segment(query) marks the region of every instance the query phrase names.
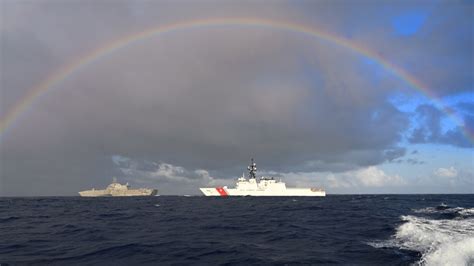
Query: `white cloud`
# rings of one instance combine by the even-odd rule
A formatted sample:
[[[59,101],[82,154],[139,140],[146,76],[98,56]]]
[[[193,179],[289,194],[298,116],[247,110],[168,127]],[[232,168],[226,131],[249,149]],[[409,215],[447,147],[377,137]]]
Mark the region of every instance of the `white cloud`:
[[[127,163],[131,160],[129,158],[119,155],[113,155],[112,157],[112,161],[115,162],[113,163],[119,166],[125,163]]]
[[[290,185],[295,186],[322,186],[329,189],[344,190],[353,193],[355,188],[361,189],[368,188],[395,187],[399,187],[407,184],[407,181],[399,175],[390,175],[375,166],[371,166],[365,168],[338,173],[318,172],[279,173],[273,172],[267,172],[266,175],[275,176],[284,176],[284,180]]]
[[[329,187],[336,188],[349,188],[355,185],[352,184],[352,183],[337,177],[333,174],[331,174],[327,176],[326,179],[329,183]]]
[[[458,175],[458,171],[452,166],[448,168],[439,168],[436,170],[434,172],[435,175],[441,177],[451,177],[449,178],[455,177]]]
[[[123,174],[133,179],[138,182],[144,182],[152,180],[158,181],[175,182],[180,182],[185,183],[194,181],[198,180],[213,179],[209,175],[205,175],[198,171],[189,171],[184,168],[180,166],[176,166],[168,163],[158,163],[152,162],[150,167],[149,162],[139,162],[129,159],[135,163],[120,168]],[[144,167],[147,163],[149,167]]]
[[[398,175],[394,175],[392,176],[388,175],[383,171],[375,166],[371,166],[364,169],[353,171],[358,183],[364,186],[369,187],[395,186],[402,185],[406,184],[406,182],[403,178]]]
[[[192,178],[188,176],[186,176],[188,173],[184,168],[179,166],[175,166],[171,164],[165,163],[160,163],[155,171],[151,171],[147,172],[149,173],[151,177],[164,177],[171,180],[175,180],[186,181]]]
[[[230,185],[231,180],[214,178],[209,172],[208,170],[202,169],[190,170],[183,167],[163,162],[154,162],[143,160],[138,160],[116,155],[112,157],[112,161],[116,164],[126,180],[137,185],[141,186],[145,185],[151,187],[158,188],[160,194],[199,194],[199,187],[213,187],[217,186]]]

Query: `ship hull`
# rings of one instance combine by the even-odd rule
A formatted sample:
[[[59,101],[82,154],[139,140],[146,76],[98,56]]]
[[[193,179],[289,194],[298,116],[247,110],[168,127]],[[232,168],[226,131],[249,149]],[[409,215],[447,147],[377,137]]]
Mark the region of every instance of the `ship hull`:
[[[147,196],[153,196],[157,195],[158,191],[155,189],[128,189],[130,190],[123,191],[119,191],[97,190],[88,190],[79,192],[80,196],[83,197],[126,197]]]
[[[265,196],[276,197],[274,196],[283,197],[322,197],[326,196],[325,191],[321,190],[317,190],[309,188],[287,188],[283,190],[245,190],[231,189],[223,187],[216,188],[200,188],[201,192],[206,196],[219,196],[223,197],[230,196]]]

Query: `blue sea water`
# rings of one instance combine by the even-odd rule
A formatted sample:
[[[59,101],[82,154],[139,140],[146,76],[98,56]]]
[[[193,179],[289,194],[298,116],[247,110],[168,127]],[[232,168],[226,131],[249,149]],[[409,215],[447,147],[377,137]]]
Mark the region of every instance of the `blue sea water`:
[[[0,264],[86,265],[90,264],[123,265],[151,264],[156,265],[297,265],[340,264],[363,265],[407,265],[411,264],[474,265],[474,195],[330,195],[324,198],[270,198],[238,197],[226,198],[166,196],[138,198],[88,198],[70,197],[16,198],[0,198]]]

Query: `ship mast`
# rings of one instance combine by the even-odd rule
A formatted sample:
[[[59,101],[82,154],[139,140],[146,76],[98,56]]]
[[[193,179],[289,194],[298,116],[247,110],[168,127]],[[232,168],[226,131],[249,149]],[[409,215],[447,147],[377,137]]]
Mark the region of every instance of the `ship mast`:
[[[256,163],[255,163],[253,158],[251,158],[251,164],[252,165],[248,166],[249,174],[249,179],[256,179],[256,172],[257,168],[256,167]]]

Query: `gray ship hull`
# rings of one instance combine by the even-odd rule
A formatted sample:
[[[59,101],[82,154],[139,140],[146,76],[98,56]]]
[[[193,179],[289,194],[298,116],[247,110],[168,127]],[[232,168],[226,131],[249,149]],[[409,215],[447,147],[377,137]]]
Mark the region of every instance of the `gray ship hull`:
[[[79,192],[80,196],[83,197],[119,197],[140,196],[153,196],[157,195],[158,190],[154,189],[130,189],[128,190],[119,191],[99,190],[88,190]]]
[[[94,188],[90,190],[80,191],[79,193],[81,197],[120,197],[141,196],[153,196],[158,194],[158,190],[154,189],[146,188],[131,189],[128,183],[124,185],[118,183],[114,177],[114,180],[107,188],[103,189],[96,189]]]

